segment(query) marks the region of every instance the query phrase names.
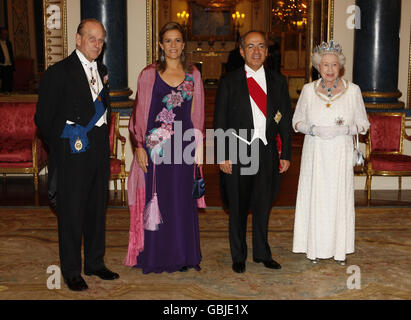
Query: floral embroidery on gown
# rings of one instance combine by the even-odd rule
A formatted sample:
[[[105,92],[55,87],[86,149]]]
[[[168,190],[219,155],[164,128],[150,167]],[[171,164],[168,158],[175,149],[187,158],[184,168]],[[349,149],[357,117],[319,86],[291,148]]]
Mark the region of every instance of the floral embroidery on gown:
[[[170,87],[156,71],[156,78],[154,83],[151,103],[146,132],[145,147],[149,160],[148,171],[145,176],[146,184],[146,204],[151,200],[153,183],[153,158],[165,160],[155,164],[155,180],[158,202],[163,222],[158,227],[158,231],[144,231],[144,249],[137,258],[138,263],[136,267],[142,268],[143,273],[175,272],[185,266],[192,268],[197,268],[201,261],[197,204],[196,200],[192,196],[194,164],[189,164],[184,161],[182,151],[192,146],[192,157],[194,157],[195,143],[194,134],[189,141],[183,141],[182,136],[187,130],[193,129],[191,118],[191,108],[193,99],[194,83],[193,76],[187,73],[184,80],[178,87]],[[176,132],[179,133],[176,140]]]

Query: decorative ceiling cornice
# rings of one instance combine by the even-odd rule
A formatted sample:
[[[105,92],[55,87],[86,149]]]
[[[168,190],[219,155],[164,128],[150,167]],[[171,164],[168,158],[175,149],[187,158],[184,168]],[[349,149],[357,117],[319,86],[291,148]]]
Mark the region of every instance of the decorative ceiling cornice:
[[[239,3],[242,0],[194,0],[190,2],[194,2],[204,7],[214,8],[216,9],[231,8],[235,7],[235,5]]]

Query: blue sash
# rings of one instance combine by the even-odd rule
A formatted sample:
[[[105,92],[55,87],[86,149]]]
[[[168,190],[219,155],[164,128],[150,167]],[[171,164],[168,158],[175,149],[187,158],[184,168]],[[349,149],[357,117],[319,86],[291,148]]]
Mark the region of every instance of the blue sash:
[[[89,122],[85,127],[78,124],[71,125],[66,123],[66,125],[62,133],[61,138],[68,138],[71,150],[71,153],[80,153],[86,151],[89,147],[89,142],[87,134],[95,125],[105,112],[105,108],[102,102],[102,93],[104,89],[102,89],[94,102],[95,111],[94,115]]]

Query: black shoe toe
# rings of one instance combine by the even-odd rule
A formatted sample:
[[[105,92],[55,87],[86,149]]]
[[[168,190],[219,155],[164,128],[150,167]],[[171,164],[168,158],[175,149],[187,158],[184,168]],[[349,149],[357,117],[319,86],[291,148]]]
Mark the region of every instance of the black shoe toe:
[[[69,289],[73,291],[83,291],[88,289],[87,283],[85,281],[81,276],[76,276],[74,277],[68,278],[64,278],[64,281]]]
[[[88,276],[95,275],[104,280],[114,280],[119,278],[119,274],[115,273],[108,269],[108,268],[105,267],[96,271],[90,271],[86,272],[85,270],[85,274]]]
[[[281,265],[279,263],[272,259],[270,260],[266,260],[254,259],[255,262],[259,263],[263,263],[266,268],[273,269],[281,269]]]
[[[245,264],[245,262],[233,262],[232,268],[234,272],[239,273],[244,273],[246,269]]]

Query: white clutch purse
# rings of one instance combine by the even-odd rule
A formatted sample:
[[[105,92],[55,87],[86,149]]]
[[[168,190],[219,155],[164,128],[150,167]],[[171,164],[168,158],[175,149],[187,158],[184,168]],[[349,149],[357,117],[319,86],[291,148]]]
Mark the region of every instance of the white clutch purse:
[[[354,139],[353,162],[353,166],[363,166],[365,161],[365,157],[363,153],[359,149],[359,138],[357,133],[353,138]]]

